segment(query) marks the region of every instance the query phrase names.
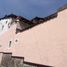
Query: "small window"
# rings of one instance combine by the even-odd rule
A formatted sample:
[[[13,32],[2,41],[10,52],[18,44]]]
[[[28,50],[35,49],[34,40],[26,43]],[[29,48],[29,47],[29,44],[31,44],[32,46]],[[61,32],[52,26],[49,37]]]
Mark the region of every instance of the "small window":
[[[19,42],[18,41],[16,38],[15,42]]]
[[[3,46],[1,45],[0,45],[1,48]]]
[[[8,28],[10,28],[10,22],[8,25]]]
[[[9,47],[11,47],[11,41],[9,41]]]
[[[2,27],[2,31],[4,27],[4,26],[3,24]]]
[[[7,25],[7,20],[6,23]]]

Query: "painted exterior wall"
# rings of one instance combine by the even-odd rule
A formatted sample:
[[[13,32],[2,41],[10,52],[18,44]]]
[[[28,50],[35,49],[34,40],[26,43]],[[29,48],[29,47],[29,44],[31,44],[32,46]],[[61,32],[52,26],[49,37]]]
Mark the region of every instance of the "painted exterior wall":
[[[16,28],[16,24],[15,24],[11,26],[12,27],[0,36],[0,52],[5,52],[3,51],[7,52],[5,51],[11,52],[9,51],[10,49],[9,45],[10,41],[11,41],[15,38],[13,38],[16,34],[15,35]]]
[[[8,31],[3,34],[0,38],[0,45],[3,45],[0,47],[0,51],[8,52],[12,52],[13,54],[13,56],[21,56],[25,58],[26,59],[24,60],[29,62],[41,64],[48,65],[56,67],[66,67],[67,65],[67,30],[66,32],[67,26],[67,9],[65,10],[64,10],[58,13],[58,17],[54,19],[48,21],[44,23],[34,27],[26,31],[16,34],[15,35],[16,29],[16,25],[12,25],[14,26]],[[9,43],[11,40],[11,47],[9,47]]]

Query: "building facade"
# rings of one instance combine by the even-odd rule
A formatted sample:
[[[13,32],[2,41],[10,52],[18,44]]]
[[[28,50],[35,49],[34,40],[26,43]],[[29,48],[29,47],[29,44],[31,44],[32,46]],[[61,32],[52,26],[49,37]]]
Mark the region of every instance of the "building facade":
[[[6,32],[0,36],[0,51],[3,52],[12,52],[12,56],[15,56],[24,57],[24,60],[27,62],[39,64],[52,66],[55,67],[66,67],[67,65],[67,30],[66,32],[67,26],[67,9],[64,10],[59,12],[58,13],[58,14],[56,18],[48,20],[47,22],[43,23],[33,27],[34,28],[31,28],[23,32],[18,32],[16,35],[16,25],[11,26],[11,28]]]

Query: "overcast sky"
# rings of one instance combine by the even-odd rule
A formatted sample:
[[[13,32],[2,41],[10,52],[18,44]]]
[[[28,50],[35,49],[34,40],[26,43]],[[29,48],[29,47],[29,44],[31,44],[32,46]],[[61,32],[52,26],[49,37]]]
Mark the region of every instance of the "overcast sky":
[[[37,16],[40,17],[44,17],[49,15],[57,11],[58,8],[65,4],[67,4],[67,0],[0,0],[0,17],[2,17],[7,14],[7,15],[13,13],[17,15],[23,16],[24,17],[28,19],[31,19]]]

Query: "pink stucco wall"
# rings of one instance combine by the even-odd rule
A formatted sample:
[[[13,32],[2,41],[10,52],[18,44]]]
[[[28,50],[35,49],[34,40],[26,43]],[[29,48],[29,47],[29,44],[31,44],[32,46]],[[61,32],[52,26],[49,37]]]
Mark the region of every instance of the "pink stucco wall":
[[[13,56],[21,56],[25,58],[25,61],[36,63],[40,64],[49,65],[56,67],[66,67],[67,65],[67,30],[66,32],[67,26],[67,9],[65,10],[64,10],[58,13],[58,17],[47,22],[39,25],[33,28],[23,32],[16,34],[15,33],[15,29],[16,27],[14,26],[7,32],[0,37],[0,43],[2,46],[0,47],[0,51],[2,51],[9,52],[9,51],[13,53]],[[9,43],[10,39],[12,42],[11,47],[9,47]],[[16,41],[17,39],[17,43]]]
[[[16,29],[16,25],[13,25],[9,30],[4,33],[0,35],[0,52],[6,51],[4,52],[9,51],[10,51],[9,45],[9,41],[12,41],[14,37],[16,34],[15,33]]]

